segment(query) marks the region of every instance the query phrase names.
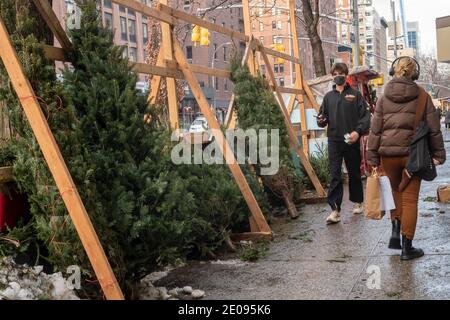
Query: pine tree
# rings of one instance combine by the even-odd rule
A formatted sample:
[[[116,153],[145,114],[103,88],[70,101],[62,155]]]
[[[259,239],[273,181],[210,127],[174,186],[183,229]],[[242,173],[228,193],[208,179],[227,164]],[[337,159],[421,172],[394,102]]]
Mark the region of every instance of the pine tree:
[[[235,105],[235,109],[238,121],[239,127],[243,129],[255,129],[258,131],[262,129],[270,130],[275,129],[279,129],[279,146],[280,168],[276,174],[269,176],[261,176],[265,186],[275,195],[283,200],[292,218],[298,217],[298,213],[292,199],[300,192],[302,188],[300,180],[295,171],[289,144],[287,129],[284,123],[283,115],[279,108],[272,91],[267,81],[261,75],[253,76],[250,73],[247,65],[242,66],[239,57],[235,56],[232,60],[231,65],[232,79],[234,83]],[[254,164],[259,175],[260,164]]]

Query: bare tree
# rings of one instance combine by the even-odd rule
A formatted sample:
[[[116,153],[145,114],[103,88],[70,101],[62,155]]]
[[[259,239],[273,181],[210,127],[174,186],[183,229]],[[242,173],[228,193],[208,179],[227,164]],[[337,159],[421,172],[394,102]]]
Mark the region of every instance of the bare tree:
[[[323,76],[327,74],[325,62],[325,57],[324,53],[322,40],[320,36],[318,28],[320,20],[320,0],[301,0],[303,17],[304,27],[309,38],[312,49],[313,62],[315,70],[316,77]]]

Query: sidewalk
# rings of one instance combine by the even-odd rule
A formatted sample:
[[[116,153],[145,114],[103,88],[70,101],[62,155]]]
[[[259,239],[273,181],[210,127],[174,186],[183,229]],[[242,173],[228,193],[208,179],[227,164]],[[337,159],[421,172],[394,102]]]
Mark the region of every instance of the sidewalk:
[[[438,168],[439,177],[431,183],[424,182],[421,189],[418,224],[414,245],[425,250],[425,256],[417,260],[404,262],[399,260],[399,251],[389,250],[387,246],[391,229],[390,220],[386,217],[381,221],[366,220],[363,215],[356,216],[351,213],[352,204],[346,200],[343,207],[342,223],[331,226],[324,224],[329,208],[324,204],[306,206],[298,220],[285,220],[272,226],[275,233],[275,238],[266,257],[254,263],[240,264],[219,264],[194,262],[174,271],[159,281],[156,285],[171,287],[189,285],[206,291],[206,299],[450,299],[450,204],[438,204],[434,198],[430,203],[430,197],[435,197],[438,185],[450,184],[450,159],[445,165]],[[369,266],[376,266],[380,267],[381,289],[368,289],[366,282],[369,275],[366,271]],[[450,154],[450,142],[446,142],[447,154]]]

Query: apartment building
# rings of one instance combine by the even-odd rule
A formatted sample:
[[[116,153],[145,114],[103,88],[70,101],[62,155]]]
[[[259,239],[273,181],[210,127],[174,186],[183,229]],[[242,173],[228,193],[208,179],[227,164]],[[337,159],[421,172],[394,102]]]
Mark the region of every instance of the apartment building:
[[[252,34],[268,47],[272,44],[283,44],[285,49],[285,53],[293,55],[293,43],[290,24],[289,11],[289,0],[283,0],[269,1],[254,0],[250,2],[251,27]],[[320,12],[323,16],[320,21],[318,29],[323,42],[323,46],[327,71],[331,67],[337,56],[336,21],[332,19],[335,15],[335,0],[324,0],[320,2],[321,8]],[[297,19],[297,31],[299,43],[300,59],[302,62],[303,75],[307,80],[315,77],[313,60],[312,55],[312,48],[304,26],[301,20]],[[295,82],[295,66],[287,61],[280,63],[273,57],[272,67],[279,85],[282,86],[292,86]],[[301,1],[297,0],[296,5],[297,15],[302,19],[301,5]],[[261,66],[263,73],[266,66]]]

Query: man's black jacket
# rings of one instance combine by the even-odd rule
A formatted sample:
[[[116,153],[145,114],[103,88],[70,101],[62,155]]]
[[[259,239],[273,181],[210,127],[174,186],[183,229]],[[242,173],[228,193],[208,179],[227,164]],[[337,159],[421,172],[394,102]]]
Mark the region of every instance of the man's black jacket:
[[[344,135],[356,131],[361,136],[365,134],[369,131],[370,123],[370,112],[366,103],[362,95],[359,91],[354,89],[348,84],[346,84],[341,94],[336,90],[336,86],[333,86],[333,90],[327,93],[325,96],[319,113],[326,117],[328,126],[328,132],[327,132],[329,141],[344,141]]]

